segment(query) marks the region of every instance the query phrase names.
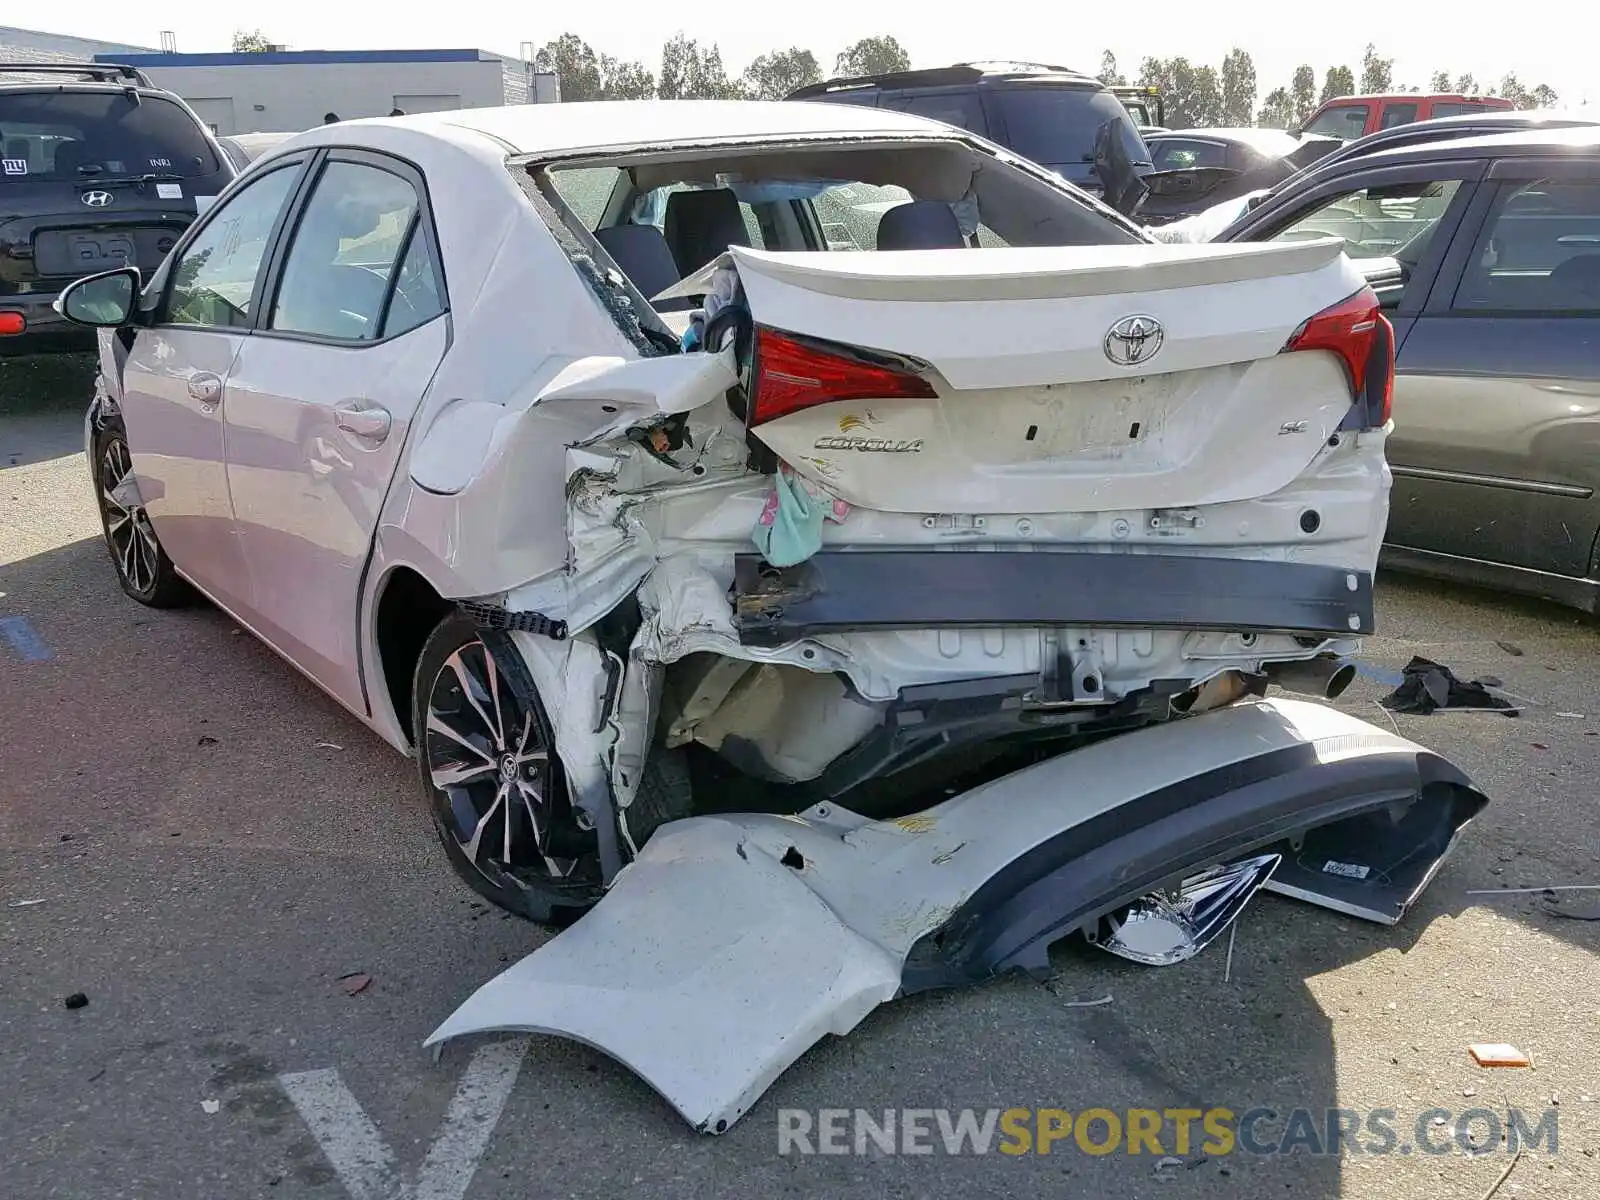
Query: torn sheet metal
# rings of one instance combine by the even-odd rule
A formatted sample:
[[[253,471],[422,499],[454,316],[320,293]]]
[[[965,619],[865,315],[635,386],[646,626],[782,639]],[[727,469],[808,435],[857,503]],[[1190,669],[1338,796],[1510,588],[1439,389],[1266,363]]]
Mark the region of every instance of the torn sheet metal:
[[[606,1052],[639,1074],[700,1131],[722,1132],[741,1117],[777,1077],[826,1033],[847,1034],[873,1008],[901,992],[978,981],[1009,969],[1045,970],[1049,944],[1209,866],[1257,855],[1306,856],[1305,830],[1363,822],[1341,845],[1393,865],[1423,847],[1427,878],[1453,837],[1487,801],[1464,776],[1435,755],[1389,731],[1310,702],[1273,699],[1147,728],[1016,771],[913,816],[875,822],[825,804],[795,816],[748,814],[691,818],[662,826],[589,915],[477,991],[428,1038],[427,1045],[489,1031],[532,1031],[568,1037]],[[1349,872],[1325,876],[1337,888],[1364,888],[1375,911],[1416,882],[1373,872],[1358,881]],[[1318,904],[1317,883],[1300,879],[1302,897]]]

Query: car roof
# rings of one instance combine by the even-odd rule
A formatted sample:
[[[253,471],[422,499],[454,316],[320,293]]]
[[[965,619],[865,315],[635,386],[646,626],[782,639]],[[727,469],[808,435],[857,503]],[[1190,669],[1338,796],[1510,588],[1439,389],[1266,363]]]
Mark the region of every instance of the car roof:
[[[1405,145],[1386,150],[1379,148],[1368,154],[1340,160],[1344,162],[1358,162],[1363,165],[1458,158],[1485,154],[1508,157],[1549,153],[1579,153],[1600,151],[1600,125],[1575,125],[1570,126],[1523,129]]]
[[[1229,142],[1247,146],[1263,154],[1281,157],[1291,153],[1302,144],[1302,140],[1285,131],[1268,128],[1242,127],[1238,128],[1199,128],[1171,129],[1148,136],[1147,141],[1157,141],[1173,139]]]
[[[984,61],[955,64],[943,67],[882,73],[873,75],[835,77],[795,90],[787,99],[807,99],[854,90],[908,90],[1003,83],[1047,84],[1102,90],[1106,87],[1098,78],[1062,65],[1004,61]]]
[[[849,138],[918,135],[947,139],[960,135],[945,125],[908,114],[862,106],[827,103],[800,104],[787,101],[644,100],[543,103],[466,109],[395,117],[369,118],[313,128],[297,136],[299,145],[348,140],[352,128],[381,126],[427,130],[445,127],[477,133],[501,143],[508,155],[553,156],[584,150],[626,150],[818,136]]]

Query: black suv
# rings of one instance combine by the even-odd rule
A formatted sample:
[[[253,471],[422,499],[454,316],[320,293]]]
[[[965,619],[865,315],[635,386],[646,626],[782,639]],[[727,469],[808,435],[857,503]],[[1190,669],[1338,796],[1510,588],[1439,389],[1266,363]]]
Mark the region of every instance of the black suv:
[[[93,332],[67,323],[51,306],[63,286],[85,275],[131,263],[149,276],[196,216],[196,196],[215,196],[238,172],[196,116],[177,96],[156,87],[136,68],[106,64],[0,63],[0,357],[93,348]]]
[[[964,63],[948,67],[828,80],[793,92],[787,99],[859,104],[907,112],[963,128],[1046,167],[1072,183],[1126,212],[1142,193],[1135,183],[1151,170],[1150,155],[1129,112],[1117,95],[1095,78],[1058,66],[1017,63]]]

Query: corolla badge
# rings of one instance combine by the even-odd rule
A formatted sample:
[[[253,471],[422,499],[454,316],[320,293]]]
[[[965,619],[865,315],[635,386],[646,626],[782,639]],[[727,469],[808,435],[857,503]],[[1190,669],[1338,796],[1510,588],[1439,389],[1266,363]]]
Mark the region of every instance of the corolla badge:
[[[109,206],[113,201],[113,194],[104,190],[91,190],[83,193],[80,198],[82,203],[87,206],[97,208]]]
[[[1164,341],[1164,330],[1159,321],[1149,315],[1130,315],[1116,322],[1107,333],[1103,343],[1106,356],[1113,363],[1122,366],[1134,366],[1146,363],[1158,353]]]

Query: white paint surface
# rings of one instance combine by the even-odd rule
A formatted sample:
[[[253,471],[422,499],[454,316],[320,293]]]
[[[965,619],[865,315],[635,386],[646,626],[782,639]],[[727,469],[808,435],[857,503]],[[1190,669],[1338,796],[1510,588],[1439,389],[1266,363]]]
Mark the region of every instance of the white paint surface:
[[[352,1200],[462,1200],[517,1079],[528,1041],[516,1039],[487,1044],[474,1053],[448,1107],[441,1126],[414,1179],[399,1171],[396,1156],[334,1068],[280,1075],[279,1082],[316,1139]]]

